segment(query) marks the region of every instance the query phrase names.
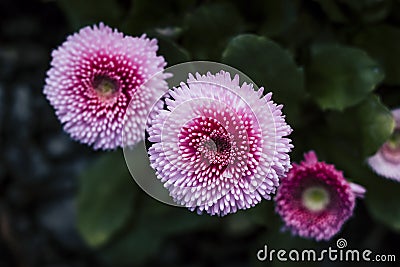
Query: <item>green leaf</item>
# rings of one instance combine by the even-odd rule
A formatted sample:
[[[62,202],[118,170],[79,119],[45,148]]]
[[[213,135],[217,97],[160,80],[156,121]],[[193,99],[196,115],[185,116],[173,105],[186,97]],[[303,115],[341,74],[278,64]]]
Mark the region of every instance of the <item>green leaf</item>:
[[[165,58],[166,62],[167,62],[168,66],[173,66],[173,65],[189,61],[190,57],[189,52],[177,44],[172,40],[163,36],[160,34],[154,33],[150,33],[149,36],[157,39],[158,43],[159,49],[157,53]]]
[[[252,223],[253,227],[257,225],[265,227],[276,227],[276,225],[281,225],[281,219],[277,215],[274,210],[274,203],[271,199],[270,201],[262,201],[254,207],[250,209],[243,212],[243,216],[244,216]]]
[[[153,199],[146,195],[142,196],[140,206],[140,212],[136,213],[132,226],[127,233],[121,234],[119,239],[114,241],[102,250],[102,254],[109,263],[127,266],[133,266],[142,264],[156,255],[168,238],[176,235],[183,234],[201,229],[207,228],[208,230],[217,224],[218,218],[207,216],[201,216],[189,211],[185,208],[168,206]]]
[[[100,253],[105,260],[111,265],[124,266],[134,266],[139,265],[150,259],[152,256],[156,257],[156,253],[160,248],[163,240],[163,236],[153,232],[154,228],[152,227],[146,227],[145,222],[140,222],[137,228],[134,229],[123,235],[119,241],[104,249]],[[148,223],[152,224],[155,222],[150,222]]]
[[[131,6],[128,12],[128,14],[122,26],[125,32],[131,34],[136,35],[152,30],[157,27],[170,27],[176,25],[181,24],[182,20],[182,14],[192,7],[196,1],[192,0],[165,0],[161,1],[147,0],[131,0]]]
[[[377,22],[381,20],[385,19],[391,10],[392,0],[382,0],[378,1],[372,0],[360,0],[356,1],[340,0],[336,0],[344,5],[348,6],[342,9],[350,13],[347,17],[356,17],[360,20],[364,22]]]
[[[370,155],[374,154],[383,143],[389,139],[394,130],[395,126],[395,122],[390,111],[380,102],[379,98],[375,96],[371,96],[364,101],[358,108],[356,113],[359,118],[361,123],[360,127],[361,131],[364,150],[365,155]]]
[[[299,1],[287,0],[270,0],[268,1],[263,1],[263,5],[265,18],[265,21],[261,27],[261,33],[271,37],[279,34],[287,30],[292,25],[296,22],[299,5]]]
[[[97,24],[102,21],[107,24],[111,25],[115,25],[119,23],[124,14],[124,11],[118,3],[117,1],[111,0],[87,0],[83,1],[77,0],[59,0],[57,2],[66,15],[70,23],[75,30],[87,25]]]
[[[330,114],[327,118],[329,126],[332,130],[332,134],[339,136],[343,139],[346,139],[352,143],[357,152],[361,152],[358,158],[365,158],[375,153],[380,147],[391,135],[395,127],[395,123],[390,111],[383,105],[377,96],[371,95],[358,105],[348,109],[344,112],[338,112]]]
[[[354,40],[354,44],[364,49],[374,58],[381,64],[385,72],[385,83],[391,85],[400,85],[400,68],[397,66],[400,61],[400,30],[399,28],[387,25],[379,25],[377,26],[373,26],[366,28],[355,36]]]
[[[80,190],[78,194],[78,228],[82,235],[89,245],[96,247],[103,245],[108,240],[123,226],[134,211],[134,196],[136,188],[133,185],[133,180],[129,173],[121,152],[111,152],[100,158],[96,161],[94,165],[85,172],[80,179]]]
[[[353,48],[341,46],[330,46],[319,46],[313,53],[310,65],[306,70],[307,80],[307,88],[312,96],[322,109],[333,109],[342,110],[358,103],[364,99],[370,92],[374,90],[377,84],[382,81],[384,76],[377,63],[368,56],[364,51]]]
[[[187,27],[182,41],[184,46],[190,51],[194,58],[198,60],[211,59],[219,59],[221,53],[229,38],[243,30],[243,21],[239,13],[233,5],[229,3],[215,3],[211,4],[207,4],[200,7],[190,14],[185,17],[184,25]]]
[[[305,12],[299,12],[295,22],[292,24],[279,35],[275,38],[279,38],[279,42],[283,45],[289,50],[298,52],[298,58],[303,58],[302,54],[308,53],[308,47],[310,40],[314,38],[320,32],[322,27],[318,18],[309,13]]]
[[[383,0],[379,1],[371,0],[360,0],[356,1],[340,0],[313,0],[320,4],[322,8],[331,21],[339,23],[345,23],[354,21],[369,22],[377,22],[381,20],[385,19],[391,10],[392,0]]]
[[[319,3],[324,12],[326,13],[330,20],[331,20],[334,22],[340,23],[344,23],[348,21],[348,20],[339,7],[335,1],[336,0],[314,0],[314,1]]]
[[[299,104],[304,96],[304,79],[302,69],[298,67],[289,53],[285,50],[281,48],[278,44],[267,38],[250,34],[240,35],[231,40],[223,53],[222,61],[226,64],[230,65],[238,69],[255,81],[258,86],[263,86],[274,94],[273,98],[277,103],[281,103],[285,105],[284,112],[288,115],[287,118],[290,124],[296,124],[300,120],[297,120]]]
[[[380,177],[375,175],[369,179],[368,178],[366,199],[367,207],[371,215],[378,221],[382,222],[394,230],[400,233],[400,183],[395,181]]]

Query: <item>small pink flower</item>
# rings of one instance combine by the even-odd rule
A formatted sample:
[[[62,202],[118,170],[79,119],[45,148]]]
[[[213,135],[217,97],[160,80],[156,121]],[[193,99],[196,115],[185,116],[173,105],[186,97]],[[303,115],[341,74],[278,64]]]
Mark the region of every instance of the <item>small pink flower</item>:
[[[149,150],[151,165],[156,171],[158,177],[169,190],[170,194],[176,202],[200,213],[204,212],[221,216],[254,206],[264,198],[269,200],[279,183],[279,179],[290,169],[290,159],[288,154],[292,147],[290,139],[284,137],[290,134],[291,129],[286,123],[281,111],[283,105],[276,105],[271,99],[271,93],[263,96],[263,88],[255,91],[252,84],[239,84],[238,74],[232,80],[229,73],[222,71],[214,75],[210,73],[206,75],[190,75],[187,84],[181,83],[180,87],[170,90],[169,95],[166,99],[167,110],[162,110],[152,122],[149,131],[149,141],[154,143]]]
[[[127,119],[124,130],[129,130],[129,140],[124,141],[128,145],[132,145],[142,140],[147,115],[159,95],[166,91],[168,87],[164,79],[152,79],[151,84],[145,84],[148,79],[157,73],[161,72],[166,64],[163,57],[157,56],[158,45],[155,39],[149,40],[144,34],[140,38],[126,36],[100,22],[99,26],[87,27],[68,37],[66,41],[52,53],[51,67],[48,72],[44,92],[53,107],[59,119],[64,125],[64,130],[69,133],[72,138],[89,145],[93,145],[94,149],[112,149],[122,146],[122,132],[125,114]]]
[[[342,172],[335,169],[334,165],[327,164],[324,162],[319,162],[315,153],[311,151],[304,155],[305,160],[299,164],[293,164],[293,168],[289,172],[286,178],[283,178],[275,199],[276,207],[276,211],[282,218],[287,228],[291,230],[293,234],[308,238],[312,238],[318,240],[328,240],[334,236],[341,228],[343,224],[353,213],[356,197],[362,197],[366,191],[362,186],[347,182],[343,176]]]
[[[368,159],[368,163],[375,172],[380,175],[400,182],[400,108],[393,110],[391,110],[396,124],[394,132],[389,140],[385,143],[383,145],[376,154],[369,158]]]

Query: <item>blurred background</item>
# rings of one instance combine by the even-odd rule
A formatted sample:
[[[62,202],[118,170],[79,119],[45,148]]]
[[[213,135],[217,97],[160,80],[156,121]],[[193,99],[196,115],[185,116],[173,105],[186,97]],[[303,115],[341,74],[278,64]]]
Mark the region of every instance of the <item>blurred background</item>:
[[[0,5],[0,266],[34,267],[91,266],[117,267],[132,266],[276,266],[286,265],[280,262],[259,262],[255,254],[267,244],[270,249],[314,248],[318,250],[335,247],[337,238],[346,238],[349,248],[371,250],[375,253],[396,255],[397,263],[380,263],[379,266],[399,266],[400,220],[400,187],[398,183],[373,174],[365,163],[365,159],[375,153],[393,132],[389,109],[400,107],[400,0],[303,0],[233,1],[167,0],[163,1],[135,0],[47,0],[1,0]],[[273,201],[264,201],[254,208],[221,218],[193,213],[183,208],[171,207],[156,201],[141,191],[129,174],[121,151],[101,152],[75,142],[66,134],[42,92],[52,50],[56,48],[71,34],[84,26],[96,24],[100,21],[127,34],[138,35],[144,33],[159,40],[159,54],[165,56],[168,66],[191,60],[210,60],[228,64],[245,73],[259,85],[273,91],[276,102],[285,104],[284,112],[294,131],[291,137],[295,146],[291,159],[297,163],[306,151],[314,149],[322,160],[335,164],[347,178],[365,186],[368,191],[365,200],[358,201],[353,217],[345,224],[341,232],[329,242],[316,242],[291,236],[288,232],[281,231],[283,224],[275,213]],[[367,264],[323,261],[303,264],[309,266],[342,266]]]

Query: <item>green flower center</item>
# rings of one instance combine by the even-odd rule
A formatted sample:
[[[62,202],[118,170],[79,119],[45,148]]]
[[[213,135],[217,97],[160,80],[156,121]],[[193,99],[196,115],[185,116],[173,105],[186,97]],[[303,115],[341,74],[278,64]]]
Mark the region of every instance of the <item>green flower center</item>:
[[[323,210],[327,207],[330,202],[330,197],[328,191],[324,188],[320,186],[316,186],[314,187],[310,187],[303,191],[302,196],[302,203],[304,207],[313,212],[318,212]]]
[[[116,81],[107,77],[103,76],[98,76],[94,78],[93,86],[96,92],[103,96],[110,96],[115,93],[118,89],[118,85]]]

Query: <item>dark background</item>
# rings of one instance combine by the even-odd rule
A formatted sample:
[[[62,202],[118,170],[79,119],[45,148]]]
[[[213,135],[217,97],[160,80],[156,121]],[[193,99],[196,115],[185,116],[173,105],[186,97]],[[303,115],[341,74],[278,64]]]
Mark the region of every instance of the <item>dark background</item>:
[[[199,227],[196,222],[179,230],[179,224],[200,217],[187,211],[171,207],[162,210],[160,217],[149,215],[144,221],[142,229],[152,229],[135,232],[133,241],[122,242],[132,225],[125,226],[112,237],[109,242],[96,248],[89,246],[77,229],[77,205],[76,196],[79,191],[81,174],[99,158],[105,154],[73,141],[64,132],[52,109],[42,92],[52,50],[62,43],[68,35],[85,25],[97,23],[101,20],[130,34],[147,33],[154,36],[160,36],[154,28],[180,24],[183,29],[189,15],[198,12],[199,8],[216,2],[225,4],[229,1],[118,1],[108,9],[108,1],[87,1],[85,5],[80,5],[78,1],[17,1],[1,0],[0,5],[0,228],[0,266],[39,267],[85,266],[271,266],[268,262],[258,263],[255,253],[266,244],[273,249],[315,247],[321,250],[330,246],[335,247],[336,237],[329,242],[315,242],[292,237],[288,232],[280,233],[281,222],[273,212],[273,203],[265,201],[253,209],[223,218],[203,218]],[[206,59],[220,61],[220,55],[229,39],[237,33],[255,33],[268,36],[295,54],[295,60],[300,64],[305,64],[309,59],[309,49],[313,40],[328,40],[347,44],[353,31],[383,22],[398,26],[399,1],[386,1],[392,4],[385,9],[380,5],[372,5],[362,9],[352,8],[340,1],[327,1],[337,3],[341,13],[348,21],[344,22],[332,12],[326,12],[316,1],[296,1],[293,10],[291,1],[273,2],[266,12],[261,1],[250,2],[234,1],[229,6],[230,18],[221,18],[224,39],[213,44],[214,36],[205,29],[195,29],[182,34],[161,37],[160,52],[164,52],[169,64],[195,59]],[[397,230],[374,218],[364,201],[358,201],[354,216],[337,236],[346,238],[350,248],[369,248],[375,253],[395,254],[400,262],[399,250],[400,238]],[[400,102],[397,84],[382,84],[376,89],[388,107],[394,107]],[[161,204],[145,195],[131,180],[136,200],[148,208],[163,209]],[[169,223],[178,227],[166,234],[156,231]],[[325,262],[316,264],[322,266],[343,266],[347,264]],[[314,113],[316,106],[310,103],[305,106],[306,112]],[[334,158],[320,146],[321,153],[328,161]],[[303,150],[294,151],[294,160],[299,161]],[[169,222],[167,218],[176,213],[179,219]],[[314,133],[309,127],[307,132],[303,131],[304,135]],[[129,221],[138,221],[135,213]],[[380,266],[400,266],[388,263]],[[394,199],[394,205],[400,204]],[[212,16],[206,13],[205,18]]]

